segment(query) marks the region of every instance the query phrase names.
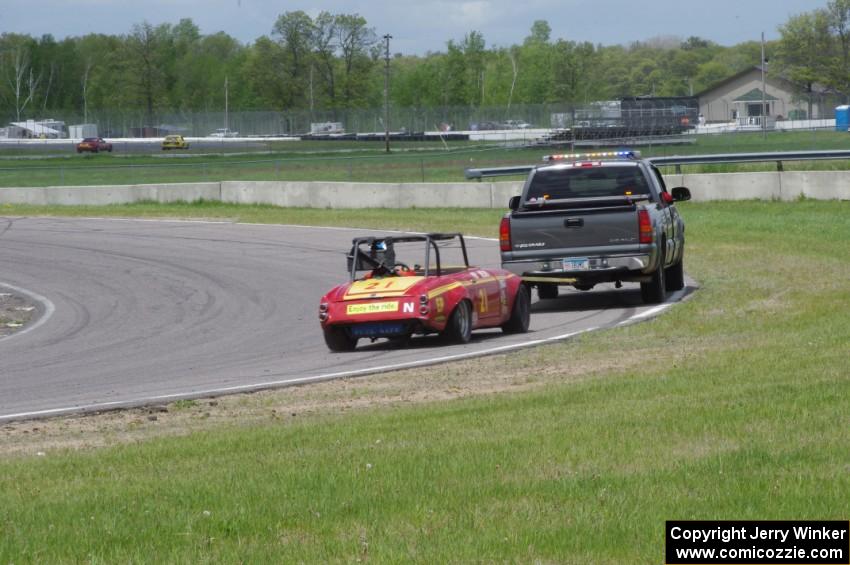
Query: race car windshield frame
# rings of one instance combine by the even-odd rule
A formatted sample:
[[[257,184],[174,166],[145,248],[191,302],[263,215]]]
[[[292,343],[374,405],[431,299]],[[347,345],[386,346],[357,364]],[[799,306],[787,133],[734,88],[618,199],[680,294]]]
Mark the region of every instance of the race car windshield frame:
[[[468,256],[463,235],[459,233],[430,233],[419,235],[415,235],[355,238],[352,243],[352,247],[347,256],[347,267],[352,281],[356,280],[358,271],[372,270],[383,267],[390,271],[397,265],[395,258],[395,244],[422,242],[424,246],[424,276],[440,276],[444,274],[441,260],[439,243],[457,240],[461,250],[465,269],[469,267]],[[431,268],[431,253],[434,253],[435,267]]]

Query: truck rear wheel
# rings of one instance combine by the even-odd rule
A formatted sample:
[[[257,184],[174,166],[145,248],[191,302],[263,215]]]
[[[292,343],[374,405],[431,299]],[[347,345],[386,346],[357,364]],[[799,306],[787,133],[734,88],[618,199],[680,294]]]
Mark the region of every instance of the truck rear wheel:
[[[647,283],[640,283],[640,296],[646,304],[660,304],[667,297],[666,286],[664,279],[664,267],[659,267],[652,275],[652,280]]]
[[[655,304],[664,302],[666,295],[665,268],[661,264],[653,274],[650,282],[640,283],[642,299],[644,303],[651,304]]]
[[[677,263],[671,266],[666,270],[665,274],[666,290],[669,291],[677,291],[682,289],[685,287],[683,267],[683,257]]]
[[[538,296],[541,300],[554,299],[558,297],[559,290],[557,284],[551,283],[541,283],[537,285],[537,290]]]

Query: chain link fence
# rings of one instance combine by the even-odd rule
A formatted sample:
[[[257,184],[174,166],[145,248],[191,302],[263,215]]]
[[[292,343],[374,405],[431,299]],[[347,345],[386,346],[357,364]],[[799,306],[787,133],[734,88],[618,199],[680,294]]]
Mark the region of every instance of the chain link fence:
[[[591,127],[606,127],[649,128],[660,124],[697,125],[698,106],[695,98],[653,99],[653,109],[644,100],[637,105],[633,102],[600,102],[583,105],[561,104],[522,104],[505,107],[482,107],[454,106],[419,108],[390,108],[389,129],[394,132],[476,131],[483,132],[498,130]],[[385,132],[384,108],[354,110],[240,111],[227,113],[218,111],[196,112],[163,111],[150,115],[143,111],[119,110],[95,110],[85,114],[66,113],[49,117],[65,124],[64,134],[66,138],[73,124],[95,124],[99,136],[114,138],[160,137],[170,133],[194,138],[220,134],[222,130],[248,137],[301,136],[316,132],[316,126],[332,124],[331,132],[354,134]],[[6,124],[15,121],[13,116],[6,115]]]
[[[698,125],[699,103],[695,96],[645,99],[636,98],[585,104],[517,104],[506,107],[485,107],[453,106],[418,108],[390,108],[389,127],[390,131],[411,134],[426,132],[476,132],[475,138],[488,137],[498,138],[497,131],[529,129],[553,129],[594,130],[593,138],[605,134],[604,128],[619,129],[624,134],[641,134],[664,131],[670,133]],[[68,137],[73,125],[94,124],[98,135],[108,138],[159,138],[168,134],[179,134],[188,137],[235,136],[252,138],[302,136],[318,132],[341,134],[376,134],[386,131],[383,108],[351,110],[238,111],[234,112],[209,111],[201,112],[158,111],[151,115],[139,110],[93,110],[84,115],[77,113],[67,113],[39,118],[38,123],[50,122],[61,130],[61,137]],[[8,137],[39,137],[38,133],[9,129]],[[835,116],[830,104],[823,103],[826,114],[815,118],[830,119]],[[5,115],[6,123],[14,122],[14,116]]]

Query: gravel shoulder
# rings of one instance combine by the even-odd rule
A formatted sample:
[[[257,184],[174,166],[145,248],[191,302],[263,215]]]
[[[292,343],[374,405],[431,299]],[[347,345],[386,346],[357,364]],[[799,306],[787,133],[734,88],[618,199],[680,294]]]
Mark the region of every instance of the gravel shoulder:
[[[0,339],[8,336],[22,329],[32,320],[36,317],[38,313],[37,306],[26,296],[12,291],[1,285],[0,286]]]

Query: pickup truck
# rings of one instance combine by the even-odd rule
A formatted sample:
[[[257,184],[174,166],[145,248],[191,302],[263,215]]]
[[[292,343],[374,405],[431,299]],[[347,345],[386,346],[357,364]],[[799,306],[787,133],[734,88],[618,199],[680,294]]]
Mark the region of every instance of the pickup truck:
[[[508,213],[502,218],[499,232],[502,268],[523,277],[524,282],[537,288],[539,299],[557,298],[560,285],[571,285],[580,290],[591,290],[597,283],[612,282],[619,288],[626,282],[639,282],[644,303],[663,303],[667,292],[684,288],[683,264],[685,241],[685,225],[674,203],[691,199],[690,191],[683,186],[668,190],[658,169],[634,151],[615,152],[547,156],[544,164],[531,168],[520,195],[510,199]]]

